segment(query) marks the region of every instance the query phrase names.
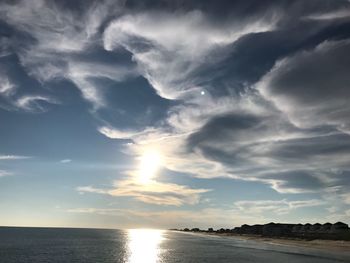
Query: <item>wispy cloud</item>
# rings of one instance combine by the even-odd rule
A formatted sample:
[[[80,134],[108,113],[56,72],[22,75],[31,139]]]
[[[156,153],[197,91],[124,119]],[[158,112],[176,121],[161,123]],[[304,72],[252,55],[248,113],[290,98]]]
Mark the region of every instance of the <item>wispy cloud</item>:
[[[31,158],[33,157],[28,156],[12,155],[0,155],[0,160],[18,160]]]
[[[16,85],[9,80],[8,77],[4,76],[5,75],[0,75],[0,95],[7,97],[11,96],[15,91],[16,89]]]
[[[254,1],[232,1],[232,6],[218,15],[216,9],[206,2],[194,9],[192,1],[181,2],[181,8],[174,10],[163,8],[133,8],[123,1],[93,1],[80,10],[72,10],[58,1],[22,0],[14,3],[4,2],[0,3],[0,17],[13,31],[14,36],[0,38],[0,56],[1,60],[12,52],[25,76],[39,84],[37,88],[22,86],[20,80],[1,70],[0,85],[1,107],[11,110],[20,110],[28,112],[45,112],[50,104],[58,104],[62,102],[54,96],[55,92],[46,86],[54,81],[67,80],[79,90],[82,98],[91,104],[96,118],[98,111],[119,108],[107,94],[104,81],[123,82],[137,76],[144,77],[159,96],[153,99],[170,102],[168,108],[164,109],[164,118],[143,126],[129,127],[125,123],[117,121],[112,111],[108,113],[108,120],[98,118],[98,131],[109,138],[133,141],[120,150],[131,157],[140,156],[146,149],[157,149],[164,158],[164,168],[201,178],[226,177],[266,184],[280,194],[328,194],[333,189],[338,189],[333,194],[345,205],[349,204],[346,194],[349,189],[350,152],[349,91],[346,87],[350,81],[348,72],[350,44],[347,35],[334,28],[340,25],[346,29],[348,24],[342,24],[348,17],[349,1],[325,1],[308,3],[307,8],[302,1],[265,3],[263,8]],[[197,203],[210,189],[199,189],[171,183],[155,182],[147,186],[127,177],[104,189],[87,186],[77,188],[78,192],[104,194],[120,197],[130,197],[145,203],[178,206]],[[244,201],[237,202],[235,209],[255,212],[276,211],[281,214],[304,207],[319,206],[313,197],[310,201],[265,200],[261,203]],[[128,110],[123,120],[134,119],[133,110]],[[22,159],[14,156],[0,156],[0,160]],[[249,8],[250,12],[239,13]],[[69,163],[68,159],[59,162]],[[104,213],[114,212],[105,209]]]
[[[180,206],[186,204],[191,204],[189,205],[197,204],[200,200],[200,195],[211,190],[206,189],[195,189],[187,187],[187,186],[170,183],[164,183],[155,181],[145,184],[138,181],[131,179],[127,179],[129,180],[124,180],[115,182],[113,189],[104,189],[96,188],[89,186],[78,187],[77,190],[82,193],[85,192],[102,194],[106,194],[114,196],[125,196],[132,197],[139,201],[151,204],[162,205]]]
[[[9,176],[13,174],[7,171],[1,170],[0,171],[0,177]]]
[[[102,107],[107,106],[107,103],[103,94],[103,86],[98,85],[98,84],[92,80],[100,78],[105,79],[109,79],[118,82],[122,81],[130,77],[137,75],[136,71],[133,67],[124,65],[112,64],[106,64],[95,62],[89,62],[69,61],[66,74],[63,76],[69,79],[78,87],[82,94],[83,98],[92,103],[95,109]]]
[[[23,96],[18,99],[15,103],[15,105],[19,108],[29,112],[44,112],[48,109],[43,105],[48,104],[59,104],[59,101],[55,99],[48,97],[40,95],[26,95],[28,96]]]
[[[34,94],[19,95],[18,92],[21,88],[11,80],[6,74],[2,73],[0,76],[0,97],[2,96],[5,100],[5,104],[0,106],[1,107],[7,110],[15,111],[38,112],[44,112],[48,109],[45,104],[59,104],[60,102],[56,99],[52,97],[45,95],[32,95]]]
[[[304,200],[292,201],[288,201],[285,199],[281,200],[269,200],[247,201],[238,201],[234,203],[234,207],[242,213],[254,215],[260,215],[264,213],[272,213],[280,215],[287,214],[291,212],[296,209],[308,207],[316,207],[321,206],[326,204],[326,202],[321,200],[315,199]]]
[[[158,148],[166,157],[166,168],[206,178],[222,176],[271,184],[272,188],[281,193],[310,193],[323,192],[332,187],[343,184],[336,170],[346,171],[350,169],[348,162],[350,139],[347,133],[347,111],[346,92],[341,81],[347,79],[343,66],[332,73],[331,77],[315,86],[315,81],[309,83],[310,78],[316,78],[330,63],[337,67],[338,63],[333,58],[342,55],[348,47],[348,41],[328,42],[316,46],[314,50],[303,52],[276,63],[275,67],[254,86],[262,95],[252,92],[247,92],[239,97],[218,98],[209,94],[171,109],[163,126],[147,128],[143,131],[132,131],[122,132],[117,129],[104,128],[99,131],[112,139],[132,139],[135,143],[129,146],[132,152],[138,154],[145,148]],[[297,81],[299,86],[306,85],[311,93],[323,86],[326,91],[331,87],[336,87],[329,92],[311,96],[294,89],[290,79]],[[300,63],[314,64],[312,59],[317,53],[317,59],[331,62],[326,64],[320,62],[317,67],[311,66],[300,73]],[[326,103],[322,103],[324,94],[333,98]],[[303,76],[308,70],[312,69],[308,76]],[[303,77],[307,80],[299,83]],[[333,76],[338,81],[332,80]]]
[[[140,131],[128,130],[122,130],[111,127],[105,126],[103,126],[97,129],[102,134],[109,138],[114,139],[134,139],[136,140],[142,136],[146,136],[145,137],[149,134],[151,134],[158,131],[154,128],[146,128]]]
[[[158,93],[162,97],[170,99],[181,99],[182,103],[170,109],[166,120],[156,127],[147,127],[143,130],[125,130],[104,126],[98,130],[109,138],[120,139],[131,139],[134,143],[128,147],[131,153],[138,155],[146,148],[157,148],[167,157],[165,166],[169,169],[190,174],[198,177],[209,178],[221,176],[254,181],[270,184],[272,188],[281,193],[300,193],[320,191],[337,183],[332,172],[321,172],[330,167],[348,167],[345,162],[349,152],[329,152],[320,155],[317,146],[322,140],[324,147],[328,147],[340,140],[341,134],[327,127],[320,129],[314,127],[297,125],[289,114],[279,108],[266,96],[259,94],[264,78],[255,86],[248,87],[238,96],[219,97],[210,92],[200,92],[210,87],[201,84],[208,83],[208,76],[200,73],[209,60],[219,64],[220,59],[227,56],[224,49],[227,45],[232,45],[249,34],[274,30],[281,16],[275,15],[249,18],[249,26],[243,28],[240,21],[233,20],[222,26],[214,25],[201,10],[186,13],[170,14],[165,12],[143,13],[124,16],[110,23],[104,33],[104,46],[106,50],[116,50],[123,48],[132,53],[141,73]],[[213,51],[222,49],[221,57],[216,59]],[[314,155],[308,154],[301,158],[300,152],[309,152],[314,151]],[[169,27],[176,33],[176,38],[168,34]],[[327,156],[334,156],[327,161]],[[165,22],[160,25],[159,20]],[[281,102],[284,106],[289,104]],[[298,116],[306,116],[298,113]]]
[[[7,161],[11,161],[22,160],[32,158],[31,156],[12,155],[1,155],[0,153],[0,163],[2,163]],[[0,177],[10,176],[14,174],[11,171],[3,170],[0,169]]]
[[[21,160],[32,158],[31,156],[27,156],[13,155],[1,155],[0,153],[0,162],[12,161]],[[9,176],[13,175],[13,173],[9,171],[5,170],[0,170],[0,177]]]
[[[350,8],[342,8],[342,9],[330,12],[325,12],[317,14],[313,14],[305,17],[306,19],[321,20],[330,20],[341,19],[350,17]]]
[[[80,90],[83,97],[90,102],[97,108],[104,105],[102,88],[92,81],[92,78],[108,78],[119,81],[129,75],[132,70],[126,67],[107,64],[93,60],[90,64],[80,58],[89,57],[88,49],[92,47],[98,47],[99,43],[100,27],[110,16],[119,14],[123,7],[123,1],[111,1],[107,0],[99,3],[89,3],[81,14],[64,7],[54,1],[33,0],[25,1],[21,0],[15,4],[1,3],[1,13],[2,19],[17,30],[26,33],[34,39],[34,42],[28,41],[21,43],[21,48],[16,48],[12,50],[19,58],[21,63],[28,75],[33,77],[42,83],[58,79],[70,79]],[[43,107],[37,104],[29,106],[28,97],[24,97],[15,103],[25,110],[43,111]],[[36,100],[46,101],[52,103],[53,99],[43,95],[38,95],[31,98],[32,103]],[[18,46],[18,43],[14,42],[13,46]],[[85,51],[87,56],[82,55]]]
[[[198,10],[185,13],[166,13],[162,12],[144,13],[124,16],[112,22],[104,32],[104,46],[106,50],[112,50],[120,48],[124,48],[133,54],[133,58],[137,62],[141,72],[157,92],[161,96],[168,99],[175,99],[187,97],[200,92],[199,86],[203,79],[198,76],[193,78],[193,73],[201,68],[211,59],[218,59],[211,56],[213,50],[223,47],[234,42],[243,36],[250,33],[263,32],[271,30],[276,22],[273,18],[252,19],[249,23],[237,21],[231,23],[219,25],[212,23],[207,19],[205,14]]]
[[[78,14],[72,10],[64,8],[53,1],[35,0],[22,1],[15,4],[1,3],[1,12],[3,19],[20,30],[28,33],[34,37],[39,42],[29,50],[33,52],[38,51],[46,52],[48,51],[55,52],[78,52],[87,48],[97,33],[106,16],[112,12],[118,13],[118,9],[119,1],[105,1],[101,4],[96,4],[90,5],[78,20]]]
[[[350,40],[342,40],[340,41],[326,41],[320,44],[312,50],[301,52],[293,56],[280,60],[269,73],[265,75],[262,79],[256,86],[263,97],[270,101],[290,119],[293,123],[299,127],[308,128],[323,125],[336,125],[340,131],[348,132],[348,126],[350,126],[346,117],[349,113],[349,108],[347,104],[346,96],[348,96],[348,90],[343,88],[350,79],[347,73],[348,61],[342,55],[350,50]],[[318,74],[324,71],[330,72],[327,76]],[[306,88],[309,93],[303,93]]]
[[[70,159],[63,159],[59,161],[61,162],[60,163],[64,164],[72,162],[72,160]]]

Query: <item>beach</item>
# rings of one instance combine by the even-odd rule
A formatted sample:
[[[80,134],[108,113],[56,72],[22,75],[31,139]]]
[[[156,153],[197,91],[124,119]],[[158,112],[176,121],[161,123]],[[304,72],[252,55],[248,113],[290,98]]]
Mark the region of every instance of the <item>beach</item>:
[[[291,246],[308,248],[324,250],[325,249],[330,250],[328,251],[350,252],[350,241],[336,240],[323,240],[319,239],[311,240],[292,238],[263,237],[258,235],[243,235],[227,233],[214,233],[202,232],[198,234],[209,235],[214,235],[220,237],[220,236],[225,237],[231,237],[237,239],[254,241],[283,246]]]

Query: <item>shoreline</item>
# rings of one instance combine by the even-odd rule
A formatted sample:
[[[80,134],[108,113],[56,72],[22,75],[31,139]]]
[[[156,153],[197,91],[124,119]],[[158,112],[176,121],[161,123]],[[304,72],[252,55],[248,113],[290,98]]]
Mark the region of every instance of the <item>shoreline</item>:
[[[229,237],[243,240],[247,240],[282,246],[289,246],[322,250],[326,249],[327,251],[334,252],[345,252],[350,253],[350,241],[338,240],[333,240],[319,239],[309,240],[297,238],[275,237],[266,237],[258,235],[241,234],[227,233],[196,232],[192,232],[178,231],[180,232],[197,234],[201,235],[205,235],[221,237]]]

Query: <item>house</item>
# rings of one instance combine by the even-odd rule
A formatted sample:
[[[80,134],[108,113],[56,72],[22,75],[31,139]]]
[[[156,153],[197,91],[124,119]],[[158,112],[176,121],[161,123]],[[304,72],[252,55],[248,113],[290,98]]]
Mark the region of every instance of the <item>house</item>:
[[[308,233],[310,231],[311,225],[312,224],[308,223],[304,225],[303,224],[300,230],[301,233]]]
[[[260,225],[256,224],[258,225],[253,225],[250,230],[251,232],[251,234],[257,235],[261,235],[263,232],[263,225]]]
[[[341,233],[345,233],[345,232],[349,231],[349,229],[348,225],[342,222],[338,222],[336,223],[331,226],[330,233],[335,234]]]
[[[266,236],[290,236],[292,232],[292,230],[295,225],[293,224],[280,224],[270,223],[265,225],[264,225],[262,229],[262,234]]]
[[[276,224],[272,222],[267,224],[266,223],[263,227],[263,231],[262,232],[264,236],[277,236],[282,235],[282,226],[281,228],[280,224]]]
[[[292,233],[293,233],[297,234],[301,232],[301,229],[303,225],[301,224],[296,224],[298,225],[294,225],[292,229]]]
[[[320,232],[321,233],[329,233],[332,226],[332,224],[328,222],[324,224],[320,227],[319,233]]]
[[[316,224],[311,225],[309,231],[313,233],[316,233],[320,231],[318,230],[320,230],[322,225],[320,223],[316,223]]]
[[[237,234],[241,234],[241,228],[239,227],[235,227],[232,231],[232,232]]]

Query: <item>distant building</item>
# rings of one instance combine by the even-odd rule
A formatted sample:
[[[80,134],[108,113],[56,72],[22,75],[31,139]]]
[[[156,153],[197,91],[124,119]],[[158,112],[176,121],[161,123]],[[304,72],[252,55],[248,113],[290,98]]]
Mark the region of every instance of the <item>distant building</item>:
[[[320,230],[322,225],[320,223],[316,223],[316,224],[311,225],[309,231],[315,233],[319,232],[319,230]]]
[[[296,224],[298,225],[294,225],[292,229],[292,233],[298,234],[299,232],[300,234],[303,225],[301,224]]]
[[[232,231],[232,232],[237,234],[241,234],[241,228],[239,227],[235,227]]]
[[[293,224],[282,224],[278,223],[278,224],[272,222],[263,226],[262,230],[262,234],[265,236],[290,236],[295,225]]]
[[[332,225],[333,224],[326,222],[328,223],[323,224],[320,228],[319,232],[322,233],[329,233],[331,229]]]
[[[350,229],[349,228],[347,224],[340,222],[338,222],[336,223],[331,226],[330,233],[335,234],[346,232]]]
[[[251,225],[245,224],[240,227],[236,227],[232,229],[226,228],[228,229],[221,228],[215,231],[213,228],[208,228],[207,232],[215,232],[219,234],[228,234],[232,233],[242,235],[240,234],[255,235],[275,237],[292,237],[308,239],[321,239],[344,240],[350,240],[350,230],[348,225],[342,222],[338,222],[334,224],[328,223],[323,224],[317,223],[313,224],[292,224],[276,223],[272,222],[264,225],[255,224],[257,225]],[[191,231],[188,227],[182,230],[184,231],[199,232],[206,232],[197,228],[192,228]]]
[[[264,225],[263,228],[262,234],[265,236],[277,236],[282,235],[282,229],[279,225],[272,222],[271,223]]]
[[[310,230],[311,226],[312,225],[308,223],[304,225],[301,227],[301,228],[300,232],[303,233],[308,233]]]
[[[223,228],[219,228],[221,229],[217,230],[218,233],[225,233],[225,229]]]

